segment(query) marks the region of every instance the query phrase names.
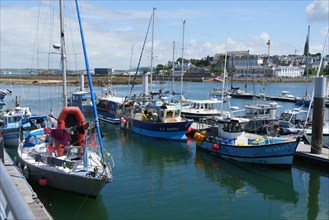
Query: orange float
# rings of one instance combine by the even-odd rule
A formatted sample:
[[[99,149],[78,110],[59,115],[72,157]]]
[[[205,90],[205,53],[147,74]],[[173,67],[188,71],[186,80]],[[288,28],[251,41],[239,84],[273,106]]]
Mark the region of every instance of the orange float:
[[[83,114],[79,108],[80,107],[71,106],[69,107],[64,107],[58,118],[58,124],[57,128],[63,129],[71,127],[83,128],[83,127],[85,123],[85,119]],[[85,142],[85,133],[80,132],[76,132],[78,133],[76,134],[71,135],[71,139],[75,140],[76,139],[77,141],[73,143],[79,146],[84,146]],[[63,155],[64,151],[64,145],[60,144],[57,146],[57,150],[59,155]]]

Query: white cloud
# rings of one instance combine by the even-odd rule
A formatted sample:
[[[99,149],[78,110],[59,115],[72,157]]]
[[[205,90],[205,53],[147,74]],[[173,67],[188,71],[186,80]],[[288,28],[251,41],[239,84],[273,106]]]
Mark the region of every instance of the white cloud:
[[[306,7],[306,13],[309,21],[317,21],[324,22],[328,23],[329,19],[329,0],[315,0]]]
[[[219,14],[210,13],[205,9],[184,9],[170,7],[165,10],[159,10],[156,14],[156,20],[154,50],[154,66],[160,63],[165,64],[172,59],[173,48],[172,41],[175,40],[175,59],[181,57],[182,41],[182,31],[181,20],[187,18],[185,41],[184,59],[199,59],[227,51],[240,50],[249,50],[253,54],[267,54],[267,40],[271,39],[271,54],[286,54],[293,53],[296,43],[301,51],[305,40],[304,36],[293,32],[298,42],[286,42],[284,37],[280,40],[281,35],[276,34],[282,30],[281,25],[273,24],[273,28],[261,24],[258,16],[261,12],[263,18],[264,11],[256,9],[259,13],[248,13],[255,15],[252,20],[243,15],[243,22],[239,20],[238,27],[224,12]],[[152,12],[150,9],[130,9],[125,7],[116,10],[102,7],[90,1],[81,1],[80,6],[90,65],[91,68],[100,67],[111,67],[117,69],[126,69],[130,67],[131,48],[134,43],[132,61],[132,68],[137,66],[150,17]],[[0,68],[27,68],[32,67],[32,58],[34,57],[33,65],[36,69],[35,35],[39,8],[28,6],[18,6],[17,3],[10,6],[1,6],[0,28],[1,32],[1,52]],[[38,41],[38,50],[45,52],[49,50],[48,43],[59,43],[58,11],[51,11],[49,6],[58,7],[58,3],[41,1]],[[65,6],[73,15],[65,20],[66,26],[70,30],[65,33],[70,39],[66,41],[68,54],[82,53],[80,38],[73,6]],[[327,1],[315,1],[309,5],[309,14],[328,14],[328,7],[319,4],[328,3]],[[151,35],[150,31],[143,56],[141,66],[150,66]],[[70,61],[78,58],[77,69],[84,68],[83,55],[69,56]],[[40,67],[47,68],[48,54],[39,54]],[[52,55],[51,63],[55,64],[55,69],[60,65],[58,55]],[[313,40],[318,36],[314,35],[310,48],[311,52],[318,52],[313,50],[312,44],[321,44],[322,40],[317,42]],[[50,24],[48,20],[52,15],[57,22]],[[49,39],[49,32],[53,25],[53,37]],[[234,33],[226,40],[226,31]],[[69,68],[76,68],[75,62],[70,62]],[[46,27],[48,31],[42,31]],[[227,9],[221,8],[222,12]],[[248,7],[244,11],[248,12]],[[319,30],[315,26],[314,30]]]

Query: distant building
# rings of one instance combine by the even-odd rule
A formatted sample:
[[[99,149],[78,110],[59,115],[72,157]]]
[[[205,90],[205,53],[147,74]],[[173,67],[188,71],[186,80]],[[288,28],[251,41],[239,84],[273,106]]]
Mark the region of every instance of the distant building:
[[[234,69],[238,66],[259,66],[263,65],[263,58],[260,57],[262,56],[256,55],[251,55],[250,56],[249,51],[232,51],[234,52],[229,52],[227,53],[228,57],[228,64],[227,68],[230,69]]]
[[[113,68],[95,68],[94,70],[94,74],[97,75],[105,75],[105,76],[107,75],[111,75],[113,72]]]
[[[183,62],[183,70],[185,70],[185,71],[190,69],[192,65],[190,62],[190,60],[184,59]],[[177,68],[180,69],[182,69],[182,64],[180,63],[179,62]]]
[[[235,74],[233,74],[237,77],[258,77],[269,76],[273,76],[273,70],[271,67],[265,66],[236,66],[235,69]]]
[[[294,78],[295,77],[299,77],[303,76],[304,72],[304,69],[302,68],[297,67],[290,65],[288,66],[279,66],[274,69],[274,76],[277,77],[290,77]]]
[[[112,74],[113,76],[117,76],[126,75],[127,74],[127,70],[113,70]]]

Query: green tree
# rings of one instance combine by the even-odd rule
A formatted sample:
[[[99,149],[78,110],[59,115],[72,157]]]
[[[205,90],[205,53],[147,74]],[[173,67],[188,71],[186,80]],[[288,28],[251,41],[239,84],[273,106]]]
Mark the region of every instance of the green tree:
[[[329,76],[329,65],[328,63],[322,71],[321,70],[321,75]]]

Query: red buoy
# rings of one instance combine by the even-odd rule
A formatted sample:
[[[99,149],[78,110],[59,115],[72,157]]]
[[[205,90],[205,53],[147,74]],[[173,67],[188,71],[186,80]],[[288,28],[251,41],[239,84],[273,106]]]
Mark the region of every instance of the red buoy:
[[[214,145],[210,148],[213,150],[219,150],[219,148],[220,148],[218,144],[212,144]]]
[[[39,185],[44,186],[46,186],[48,183],[48,179],[44,177],[40,179],[39,180]]]

